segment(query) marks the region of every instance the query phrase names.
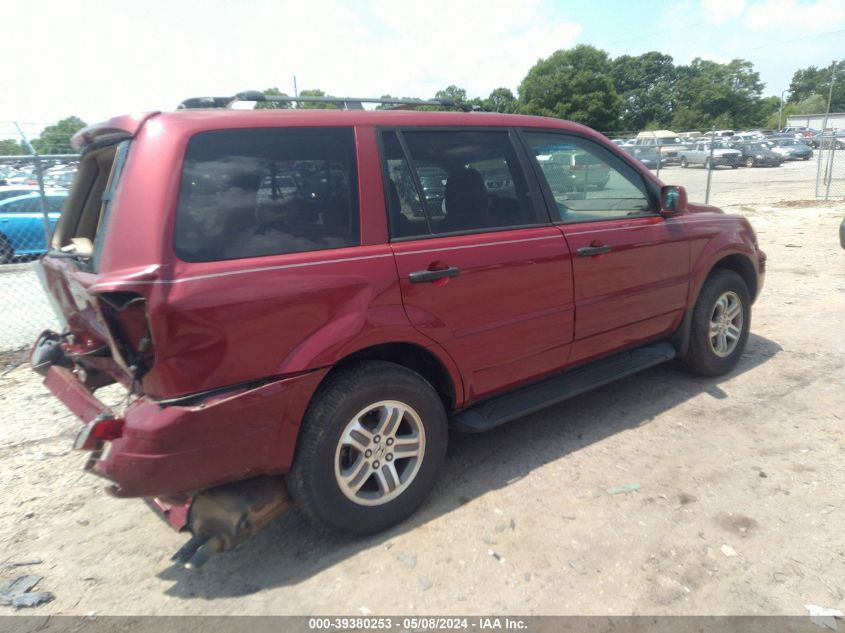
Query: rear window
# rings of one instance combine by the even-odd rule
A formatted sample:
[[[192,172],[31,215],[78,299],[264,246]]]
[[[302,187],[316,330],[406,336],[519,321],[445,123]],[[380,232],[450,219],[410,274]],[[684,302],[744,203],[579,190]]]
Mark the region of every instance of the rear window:
[[[301,128],[297,129],[256,129],[213,131],[198,134],[189,142],[184,163],[175,234],[175,251],[181,259],[194,262],[244,258],[347,247],[359,245],[359,217],[354,136],[352,128]]]

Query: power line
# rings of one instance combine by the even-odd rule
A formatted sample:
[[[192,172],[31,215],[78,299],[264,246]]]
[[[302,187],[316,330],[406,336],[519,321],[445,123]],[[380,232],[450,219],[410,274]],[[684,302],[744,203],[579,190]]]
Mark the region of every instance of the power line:
[[[808,35],[788,40],[782,40],[775,42],[758,46],[741,49],[735,49],[726,51],[724,52],[731,53],[744,52],[746,51],[757,50],[774,46],[781,46],[784,44],[792,43],[839,33],[845,32],[845,29],[839,29],[811,35]]]

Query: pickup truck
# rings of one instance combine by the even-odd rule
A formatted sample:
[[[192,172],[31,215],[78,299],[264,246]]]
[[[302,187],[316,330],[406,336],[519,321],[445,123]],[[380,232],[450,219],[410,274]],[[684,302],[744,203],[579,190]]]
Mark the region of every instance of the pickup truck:
[[[693,145],[691,149],[687,149],[681,152],[680,159],[680,164],[684,169],[690,165],[701,165],[708,169],[722,165],[729,166],[733,169],[737,168],[741,161],[742,155],[741,151],[720,147],[718,144],[711,149],[711,144],[702,142]]]

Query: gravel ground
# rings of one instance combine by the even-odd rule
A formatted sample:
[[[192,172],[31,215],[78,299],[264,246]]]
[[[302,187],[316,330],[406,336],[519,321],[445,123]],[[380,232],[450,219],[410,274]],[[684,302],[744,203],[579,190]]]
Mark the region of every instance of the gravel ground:
[[[845,312],[845,252],[838,247],[837,227],[845,211],[845,203],[795,202],[812,197],[811,164],[788,164],[778,170],[717,171],[723,185],[710,201],[750,217],[769,256],[768,279],[755,309],[749,346],[735,372],[718,379],[694,378],[669,365],[656,368],[480,436],[453,436],[445,470],[429,502],[408,522],[379,536],[356,540],[321,534],[294,510],[240,550],[218,556],[196,574],[171,565],[168,557],[186,540],[155,518],[141,501],[109,499],[100,480],[80,472],[85,457],[69,448],[79,424],[41,386],[37,376],[24,367],[0,369],[0,456],[0,561],[43,560],[35,566],[0,570],[0,582],[26,572],[44,576],[38,588],[55,593],[55,601],[32,610],[39,614],[486,614],[806,614],[805,603],[845,609],[845,452],[842,325]],[[660,174],[666,182],[689,186],[695,199],[697,171],[672,168]],[[777,177],[791,183],[754,188],[747,179]],[[608,489],[629,484],[638,489],[611,495]],[[120,399],[114,390],[105,399]]]

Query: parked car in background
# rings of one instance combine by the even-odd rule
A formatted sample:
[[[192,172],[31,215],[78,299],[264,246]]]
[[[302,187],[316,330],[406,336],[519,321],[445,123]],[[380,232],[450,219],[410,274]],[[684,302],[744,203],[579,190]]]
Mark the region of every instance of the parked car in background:
[[[28,185],[9,185],[5,186],[0,186],[0,201],[10,198],[26,195],[38,190],[38,186]]]
[[[541,166],[545,164],[555,164],[561,166],[566,177],[565,182],[573,191],[585,191],[589,186],[598,189],[604,189],[607,185],[610,175],[610,170],[605,162],[598,160],[591,154],[583,151],[576,146],[564,147],[558,144],[547,153],[543,152],[543,147],[538,148],[537,159]]]
[[[658,165],[662,166],[666,164],[666,160],[661,158],[660,157],[655,147],[647,146],[626,146],[621,149],[641,162],[645,166],[650,169],[657,169]]]
[[[34,173],[18,171],[13,173],[6,178],[7,185],[37,185],[38,183],[36,175]]]
[[[814,154],[813,149],[804,141],[807,139],[781,139],[776,142],[777,146],[789,152],[785,154],[779,152],[784,156],[785,160],[809,160]]]
[[[774,151],[769,147],[770,143],[758,142],[751,143],[731,143],[730,146],[741,153],[741,162],[747,167],[761,167],[768,166],[773,167],[780,166],[784,160],[783,154]]]
[[[816,147],[820,149],[826,149],[833,148],[837,150],[845,149],[845,130],[837,130],[820,133],[813,138]]]
[[[45,233],[44,219],[41,204],[41,197],[38,190],[0,201],[0,263],[9,263],[14,257],[26,255],[39,255],[47,250],[48,237]],[[63,203],[68,195],[67,191],[51,191],[46,193],[49,229],[51,234],[59,218]]]
[[[735,135],[736,135],[736,131],[731,129],[726,129],[724,130],[718,130],[705,132],[702,136],[715,139],[727,139]]]
[[[752,142],[757,141],[764,140],[764,136],[760,134],[751,132],[740,132],[726,140],[733,142]]]
[[[785,139],[775,140],[767,139],[758,143],[776,154],[781,158],[781,163],[787,160],[790,154],[790,150],[780,144],[785,140],[798,140],[796,139]]]
[[[786,134],[791,135],[796,138],[813,136],[818,132],[811,128],[804,126],[791,126],[789,127],[785,127],[780,130],[780,134]]]
[[[680,152],[689,149],[690,145],[682,141],[679,135],[669,130],[641,131],[635,139],[635,144],[641,146],[649,146],[654,147],[666,164],[680,164]]]
[[[708,169],[714,168],[720,166],[727,166],[733,169],[737,168],[740,162],[741,156],[740,152],[720,142],[705,142],[703,141],[696,144],[691,149],[683,150],[680,154],[680,163],[681,167],[685,168],[691,165],[701,165]]]

